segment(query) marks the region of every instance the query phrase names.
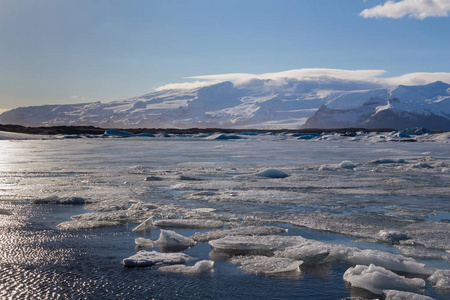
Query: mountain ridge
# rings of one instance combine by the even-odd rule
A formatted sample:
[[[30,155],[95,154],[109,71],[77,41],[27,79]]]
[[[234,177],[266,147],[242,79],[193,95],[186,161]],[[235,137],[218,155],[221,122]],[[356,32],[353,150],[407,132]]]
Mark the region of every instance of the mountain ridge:
[[[105,103],[99,102],[21,107],[0,114],[0,123],[27,126],[93,126],[107,128],[230,128],[278,129],[364,127],[373,128],[388,128],[399,129],[409,127],[427,127],[431,129],[450,130],[450,85],[441,81],[437,81],[429,84],[410,86],[402,85],[392,88],[388,88],[372,83],[336,79],[324,81],[254,79],[239,84],[227,81],[190,89],[172,89],[157,91],[140,96]],[[398,121],[388,123],[394,126],[385,126],[385,123],[393,119]]]

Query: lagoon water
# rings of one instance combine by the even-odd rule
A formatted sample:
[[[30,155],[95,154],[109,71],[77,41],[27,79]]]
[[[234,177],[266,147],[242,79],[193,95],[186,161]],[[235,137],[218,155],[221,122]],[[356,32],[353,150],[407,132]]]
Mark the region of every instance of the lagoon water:
[[[365,141],[335,138],[316,140],[298,140],[286,135],[264,135],[235,140],[205,140],[199,137],[25,140],[0,140],[0,298],[23,299],[226,299],[339,299],[351,296],[376,297],[365,290],[350,287],[343,279],[344,272],[353,265],[340,261],[305,267],[301,266],[301,273],[295,275],[267,276],[246,273],[224,257],[213,255],[209,243],[201,243],[183,252],[195,258],[188,265],[203,259],[213,259],[216,265],[213,272],[197,275],[174,274],[158,272],[156,267],[127,268],[122,265],[122,260],[136,253],[134,240],[138,237],[158,239],[159,229],[155,227],[145,234],[138,234],[131,231],[141,222],[136,220],[124,222],[117,226],[87,230],[62,231],[57,229],[58,224],[70,220],[72,216],[97,211],[125,210],[135,203],[152,204],[161,208],[158,218],[198,217],[224,220],[227,226],[252,225],[273,225],[289,229],[284,235],[294,235],[323,242],[410,256],[430,269],[450,269],[450,235],[448,230],[450,219],[450,148],[448,142],[424,141],[414,143]],[[29,204],[50,196],[84,198],[88,205]],[[393,244],[376,237],[383,229],[403,232],[411,238],[409,243]],[[420,292],[436,299],[449,299],[448,291],[437,289],[426,280],[426,289]],[[285,178],[272,178],[253,176],[264,169],[278,169],[290,175]],[[185,236],[191,236],[202,229],[172,229]],[[198,214],[198,208],[214,208],[214,213],[204,215]],[[356,166],[351,169],[339,164],[349,160]]]

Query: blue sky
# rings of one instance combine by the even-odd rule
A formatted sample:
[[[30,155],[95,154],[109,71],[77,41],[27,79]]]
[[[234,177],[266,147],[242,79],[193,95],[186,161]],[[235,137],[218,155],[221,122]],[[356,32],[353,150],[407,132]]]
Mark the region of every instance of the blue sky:
[[[385,76],[397,76],[414,72],[450,72],[450,19],[450,0],[412,1],[421,7],[411,7],[411,0],[398,0],[389,4],[382,0],[146,0],[0,0],[0,110],[21,106],[117,100],[147,93],[162,85],[187,81],[186,77],[230,73],[267,73],[306,68],[326,68],[352,70],[386,70]]]

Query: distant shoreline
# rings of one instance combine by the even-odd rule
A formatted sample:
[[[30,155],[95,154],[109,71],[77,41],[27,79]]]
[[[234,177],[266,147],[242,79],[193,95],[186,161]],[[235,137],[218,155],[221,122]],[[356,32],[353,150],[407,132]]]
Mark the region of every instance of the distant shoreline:
[[[155,134],[159,133],[178,134],[199,134],[201,133],[210,134],[218,132],[225,133],[241,133],[245,132],[276,133],[321,133],[325,132],[328,133],[333,132],[337,133],[358,132],[388,132],[395,131],[395,129],[384,128],[380,129],[352,128],[326,129],[271,129],[241,129],[219,128],[188,128],[184,129],[174,128],[102,128],[91,126],[60,126],[38,127],[29,127],[18,125],[0,125],[0,131],[5,131],[9,132],[33,134],[44,134],[48,135],[69,134],[104,134],[107,129],[114,129],[135,134],[144,133],[150,133]]]

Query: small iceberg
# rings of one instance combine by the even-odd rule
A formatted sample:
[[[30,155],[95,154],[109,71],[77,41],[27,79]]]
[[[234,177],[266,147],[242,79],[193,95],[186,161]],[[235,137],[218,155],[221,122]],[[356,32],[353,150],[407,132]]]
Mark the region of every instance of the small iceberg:
[[[161,229],[160,232],[160,236],[156,243],[160,246],[163,251],[176,251],[183,250],[196,245],[196,243],[193,239],[185,237],[173,231]]]
[[[270,178],[284,178],[289,176],[286,172],[276,169],[267,169],[263,171],[255,174],[253,175],[256,176]]]
[[[199,274],[211,272],[214,268],[214,261],[210,260],[201,260],[203,261],[199,261],[193,266],[188,267],[184,265],[180,264],[168,266],[164,266],[159,268],[158,271],[170,273],[178,273],[190,275],[199,275]]]
[[[239,270],[241,269],[248,273],[256,275],[278,275],[287,273],[300,272],[300,266],[304,262],[289,259],[285,258],[274,257],[260,256],[236,256],[231,258],[230,262],[234,264],[240,264]]]
[[[418,278],[408,278],[398,275],[393,272],[372,264],[368,266],[362,265],[357,265],[348,269],[344,274],[343,277],[345,281],[350,283],[352,287],[356,287],[365,289],[375,294],[381,295],[384,290],[389,290],[393,289],[395,290],[415,292],[425,288],[425,280]]]
[[[198,232],[193,235],[192,239],[198,242],[206,242],[217,239],[223,238],[229,236],[253,236],[272,235],[283,232],[287,232],[287,229],[282,228],[273,226],[246,226],[240,227],[235,228],[212,231],[202,233]]]
[[[182,253],[162,253],[154,251],[148,251],[142,250],[137,253],[127,258],[123,259],[123,265],[127,267],[136,267],[151,266],[157,264],[181,264],[187,262],[191,258],[189,255]]]
[[[153,222],[153,226],[161,227],[178,228],[183,228],[204,229],[216,229],[223,228],[223,222],[218,220],[195,219],[166,219],[164,220],[158,220]]]

